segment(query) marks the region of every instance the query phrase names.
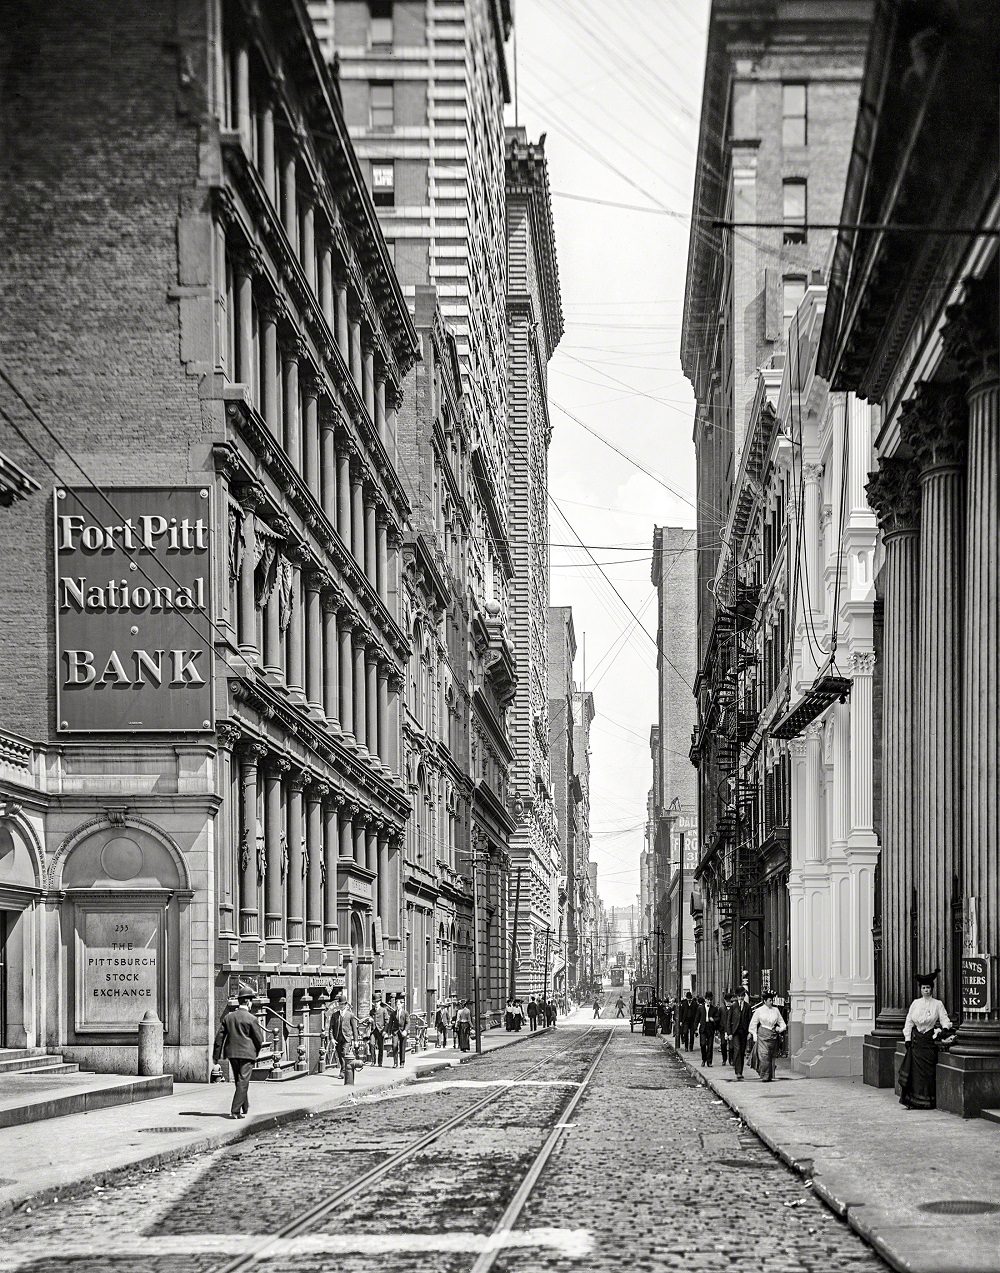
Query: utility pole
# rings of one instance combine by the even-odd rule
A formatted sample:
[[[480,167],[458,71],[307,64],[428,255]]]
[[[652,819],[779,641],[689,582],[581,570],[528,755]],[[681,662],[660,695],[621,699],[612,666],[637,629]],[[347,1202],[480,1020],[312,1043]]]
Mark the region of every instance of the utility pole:
[[[551,927],[547,924],[546,933],[546,939],[543,974],[543,1000],[547,1000],[548,958],[549,960],[549,946],[551,934]]]
[[[522,869],[519,865],[516,869],[516,882],[514,912],[512,930],[508,999],[513,999],[515,990],[515,963],[517,944],[517,933],[521,884]]]
[[[661,941],[663,937],[663,930],[658,926],[654,931],[656,946],[655,992],[657,1003],[660,999],[661,973]]]
[[[475,1049],[478,1054],[482,1051],[480,993],[480,932],[479,928],[480,918],[478,875],[479,863],[479,855],[474,851],[472,857],[473,891],[473,979],[475,1026]]]
[[[675,1047],[680,1051],[680,1013],[683,989],[684,907],[685,834],[683,830],[679,833],[678,891],[677,916],[677,992],[674,1016],[675,1020]]]

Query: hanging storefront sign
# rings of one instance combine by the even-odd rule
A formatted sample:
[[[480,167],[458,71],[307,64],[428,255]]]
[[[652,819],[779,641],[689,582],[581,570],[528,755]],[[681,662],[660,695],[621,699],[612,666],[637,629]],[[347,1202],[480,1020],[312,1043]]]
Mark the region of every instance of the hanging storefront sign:
[[[211,610],[211,493],[208,487],[57,488],[54,501],[57,721],[59,731],[205,731],[213,729]]]

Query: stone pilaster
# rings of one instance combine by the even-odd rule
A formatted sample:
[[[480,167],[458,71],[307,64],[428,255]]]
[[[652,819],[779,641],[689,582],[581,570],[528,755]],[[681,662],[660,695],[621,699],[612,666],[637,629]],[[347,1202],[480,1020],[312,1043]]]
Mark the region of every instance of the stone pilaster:
[[[879,519],[885,552],[883,678],[881,901],[882,950],[878,1012],[874,1032],[866,1037],[864,1048],[864,1083],[878,1087],[893,1086],[893,1058],[912,993],[912,960],[910,938],[910,904],[913,880],[913,851],[916,828],[915,789],[916,778],[917,632],[919,596],[919,531],[920,498],[914,466],[905,459],[883,459],[867,485],[868,498]]]
[[[961,867],[962,805],[962,676],[964,625],[965,489],[964,462],[967,411],[963,395],[952,386],[923,382],[901,411],[901,436],[914,451],[919,471],[921,510],[917,796],[917,858],[914,882],[917,894],[917,971],[940,968],[939,995],[954,1008],[958,991],[958,970],[954,949],[951,908]]]
[[[963,954],[985,953],[993,956],[994,985],[992,1010],[962,1019],[958,1040],[938,1066],[938,1102],[941,1107],[968,1117],[1000,1104],[1000,1010],[995,979],[1000,948],[1000,828],[998,824],[1000,747],[1000,384],[998,380],[997,290],[995,282],[976,280],[967,283],[962,305],[950,307],[944,337],[946,350],[964,375],[968,415],[966,590],[963,740],[962,763],[965,785],[962,858]],[[948,1003],[955,1017],[960,1015],[960,1005]]]

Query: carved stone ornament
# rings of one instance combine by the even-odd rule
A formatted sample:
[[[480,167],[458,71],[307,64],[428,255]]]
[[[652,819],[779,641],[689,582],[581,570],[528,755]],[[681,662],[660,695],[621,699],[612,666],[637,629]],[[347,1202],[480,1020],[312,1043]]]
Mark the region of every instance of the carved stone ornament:
[[[859,651],[851,654],[851,670],[853,676],[873,676],[875,665],[875,653],[871,651]]]
[[[995,288],[983,279],[970,279],[965,282],[963,301],[946,308],[947,321],[941,334],[946,355],[953,360],[972,389],[996,380],[1000,371],[1000,356],[998,350],[997,296]]]
[[[910,460],[899,458],[881,459],[879,469],[871,474],[865,488],[869,504],[875,512],[884,535],[914,530],[919,525],[920,509],[920,491],[914,464]]]
[[[957,466],[963,461],[967,434],[967,407],[964,393],[957,385],[924,381],[919,383],[913,395],[903,404],[900,414],[900,438],[911,447],[916,457],[922,474],[934,468]]]

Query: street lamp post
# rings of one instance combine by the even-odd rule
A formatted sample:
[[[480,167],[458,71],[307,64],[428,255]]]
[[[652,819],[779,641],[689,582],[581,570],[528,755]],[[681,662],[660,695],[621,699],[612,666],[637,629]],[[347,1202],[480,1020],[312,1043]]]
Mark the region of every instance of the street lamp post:
[[[473,891],[473,982],[475,1025],[475,1049],[478,1054],[482,1052],[481,1009],[480,1004],[480,942],[479,925],[480,917],[478,875],[479,871],[479,856],[474,852],[472,857]]]
[[[679,834],[679,845],[677,921],[677,992],[675,1010],[675,1046],[680,1051],[680,1016],[683,982],[683,967],[684,897],[685,835],[683,829]]]

